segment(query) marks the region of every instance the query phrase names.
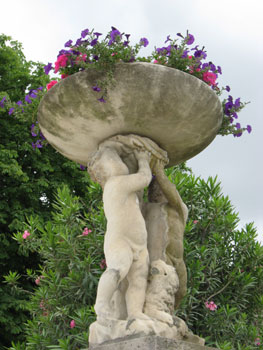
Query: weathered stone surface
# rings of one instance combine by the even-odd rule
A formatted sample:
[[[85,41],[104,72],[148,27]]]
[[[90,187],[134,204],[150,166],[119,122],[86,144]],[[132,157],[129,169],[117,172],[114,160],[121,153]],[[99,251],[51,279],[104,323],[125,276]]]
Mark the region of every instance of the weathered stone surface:
[[[217,350],[214,348],[208,347],[188,342],[177,340],[168,339],[163,337],[149,335],[151,336],[132,336],[120,339],[113,341],[106,342],[103,344],[94,346],[90,345],[89,350]]]
[[[118,63],[115,74],[116,85],[109,88],[106,104],[98,101],[99,94],[91,89],[101,77],[101,73],[91,70],[77,73],[63,80],[50,89],[40,103],[38,117],[40,128],[50,144],[65,156],[84,165],[88,162],[90,154],[96,150],[99,143],[112,136],[119,134],[126,135],[131,133],[148,137],[154,141],[163,149],[167,151],[170,161],[169,166],[179,163],[196,155],[209,145],[216,135],[222,121],[222,109],[220,100],[211,88],[200,80],[190,75],[172,68],[149,63],[136,62],[134,63]]]

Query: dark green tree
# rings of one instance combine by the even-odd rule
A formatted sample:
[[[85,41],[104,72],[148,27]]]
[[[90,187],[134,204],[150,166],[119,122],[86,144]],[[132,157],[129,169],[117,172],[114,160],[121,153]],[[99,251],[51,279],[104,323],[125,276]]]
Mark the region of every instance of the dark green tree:
[[[0,348],[11,343],[11,340],[19,339],[23,324],[29,316],[22,309],[26,295],[20,296],[11,293],[9,286],[4,283],[3,276],[11,270],[17,271],[24,276],[27,268],[34,269],[38,267],[39,261],[38,255],[33,253],[27,259],[19,254],[17,242],[12,239],[12,233],[22,229],[25,216],[38,215],[44,219],[49,219],[51,206],[57,187],[62,183],[66,183],[77,195],[84,196],[86,186],[88,182],[88,177],[85,173],[80,171],[79,165],[65,159],[49,146],[40,149],[31,147],[35,139],[31,134],[31,126],[35,116],[33,114],[36,109],[37,101],[29,105],[24,99],[31,89],[36,89],[41,86],[45,86],[49,79],[44,73],[43,64],[27,61],[23,53],[21,44],[4,35],[0,35],[0,101],[3,101],[0,105],[0,186],[1,190],[0,199],[0,326],[1,330],[0,341]],[[8,106],[17,106],[16,101],[21,101],[26,107],[24,113],[14,113],[10,115]],[[26,289],[32,289],[32,283],[24,280]]]

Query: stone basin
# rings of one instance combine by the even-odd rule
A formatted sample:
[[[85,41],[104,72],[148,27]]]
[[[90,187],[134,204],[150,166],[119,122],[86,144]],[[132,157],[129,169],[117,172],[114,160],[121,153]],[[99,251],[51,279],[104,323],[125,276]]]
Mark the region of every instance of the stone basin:
[[[148,137],[154,141],[163,149],[167,151],[170,160],[169,166],[178,164],[193,157],[209,145],[215,137],[222,122],[223,115],[221,102],[213,90],[206,84],[199,79],[179,70],[152,63],[137,62],[133,63],[119,63],[116,68],[114,76],[115,84],[109,87],[105,103],[97,101],[101,94],[92,90],[92,86],[96,85],[97,80],[103,77],[102,73],[92,69],[76,73],[62,80],[48,91],[39,104],[38,117],[40,128],[47,140],[55,149],[66,157],[81,164],[87,165],[90,156],[96,149],[99,143],[112,136],[120,134],[124,135],[131,134]]]

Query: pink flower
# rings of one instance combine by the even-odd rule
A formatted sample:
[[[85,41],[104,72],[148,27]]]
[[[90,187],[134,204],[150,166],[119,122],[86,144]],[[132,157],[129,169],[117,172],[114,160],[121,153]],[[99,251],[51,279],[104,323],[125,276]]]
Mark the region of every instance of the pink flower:
[[[255,345],[257,346],[261,345],[260,340],[260,338],[256,338],[255,341]]]
[[[37,278],[35,281],[36,285],[39,285],[40,283],[40,278]]]
[[[71,320],[70,325],[70,327],[71,329],[75,327],[75,325],[76,325],[74,320]]]
[[[27,239],[30,235],[30,231],[29,233],[27,230],[25,230],[23,236],[22,234],[23,239]]]
[[[204,72],[203,75],[203,79],[204,81],[209,83],[209,85],[216,85],[216,81],[217,77],[215,73],[209,72]]]
[[[88,227],[85,227],[83,232],[82,235],[83,236],[85,236],[92,232],[92,230],[87,228]]]
[[[115,52],[110,55],[113,56],[117,55],[117,53]]]
[[[215,311],[217,309],[217,305],[212,301],[209,303],[207,300],[205,303],[206,308],[210,309],[211,311]]]
[[[43,298],[40,302],[39,306],[41,309],[45,309],[45,306]]]
[[[47,84],[46,89],[47,87],[47,90],[51,89],[54,85],[58,83],[58,81],[54,80],[51,81],[51,82]]]
[[[101,269],[105,269],[107,267],[106,260],[104,259],[102,259],[100,263],[100,267]]]
[[[61,79],[64,79],[70,75],[67,74],[61,74]]]
[[[197,220],[194,220],[193,223],[196,224],[200,221]]]
[[[60,55],[55,63],[55,69],[54,71],[56,74],[61,67],[66,67],[68,58],[67,55],[63,54],[61,55]]]
[[[87,54],[80,54],[76,59],[76,63],[78,63],[82,61],[85,62],[87,58]]]

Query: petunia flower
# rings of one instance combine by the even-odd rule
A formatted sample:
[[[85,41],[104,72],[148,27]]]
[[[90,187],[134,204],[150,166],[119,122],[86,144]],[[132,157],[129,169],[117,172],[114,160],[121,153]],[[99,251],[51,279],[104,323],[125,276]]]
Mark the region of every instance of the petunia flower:
[[[47,84],[46,89],[47,87],[47,90],[51,89],[54,85],[58,83],[58,81],[54,80],[51,81],[51,82]]]
[[[188,33],[187,38],[186,44],[189,45],[193,44],[194,40],[195,40],[193,35],[189,34]]]
[[[58,56],[57,61],[55,63],[55,69],[54,71],[56,74],[61,67],[66,67],[68,60],[68,56],[65,54],[61,54],[63,55]]]
[[[147,38],[141,38],[140,41],[140,45],[146,47],[148,46],[149,42]]]
[[[83,231],[82,236],[87,236],[90,232],[91,234],[92,230],[87,228],[86,226]]]
[[[98,100],[99,102],[106,103],[105,99],[102,97],[99,99]]]
[[[86,29],[81,32],[81,37],[84,38],[89,34],[89,29]]]
[[[53,67],[52,68],[52,63],[48,63],[45,67],[44,65],[44,70],[46,75],[48,75],[50,71]]]
[[[64,45],[64,47],[71,47],[73,42],[72,40],[68,40]]]
[[[249,125],[247,125],[247,129],[248,133],[251,133],[252,129],[253,128]]]
[[[9,109],[9,115],[13,114],[13,113],[15,109],[14,107],[13,107]]]

